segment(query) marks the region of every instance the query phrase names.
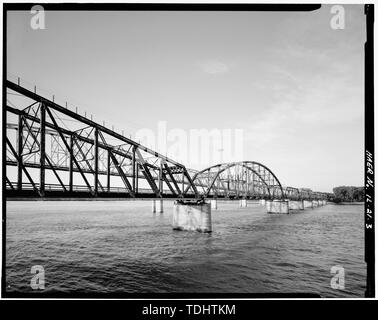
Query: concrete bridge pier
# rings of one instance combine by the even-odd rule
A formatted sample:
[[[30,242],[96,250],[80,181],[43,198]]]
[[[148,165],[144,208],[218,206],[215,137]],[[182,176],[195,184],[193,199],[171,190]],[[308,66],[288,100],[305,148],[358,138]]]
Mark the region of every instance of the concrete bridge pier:
[[[314,208],[319,206],[319,201],[318,200],[314,200],[312,201],[313,205]]]
[[[211,204],[209,203],[192,201],[188,200],[178,200],[174,202],[173,211],[173,218],[172,225],[174,230],[178,230],[197,231],[201,232],[208,233],[212,232],[211,211]]]
[[[211,205],[211,209],[217,210],[217,199],[214,199],[210,200]]]
[[[285,200],[266,200],[266,205],[267,213],[281,213],[288,214],[289,212],[289,201]]]
[[[313,208],[313,202],[308,200],[304,200],[303,203],[304,201],[304,206],[305,210],[307,208]]]
[[[242,208],[246,208],[247,206],[247,200],[246,199],[243,199],[239,200],[239,207]]]
[[[164,212],[163,207],[163,199],[153,199],[152,202],[152,213],[162,213]]]
[[[289,210],[304,210],[304,201],[302,200],[295,201],[291,200],[289,202]]]
[[[261,199],[260,201],[259,199],[259,204],[263,206],[267,205],[266,204],[266,200],[265,199]]]

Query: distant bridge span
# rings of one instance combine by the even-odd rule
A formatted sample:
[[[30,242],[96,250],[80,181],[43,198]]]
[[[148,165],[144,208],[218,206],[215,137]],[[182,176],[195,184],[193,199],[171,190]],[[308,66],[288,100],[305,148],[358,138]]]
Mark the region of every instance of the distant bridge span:
[[[197,187],[202,188],[203,195],[207,197],[211,195],[217,197],[221,196],[226,197],[234,196],[239,197],[253,197],[255,196],[265,198],[285,198],[285,193],[280,182],[273,172],[267,167],[260,163],[252,161],[245,161],[241,162],[227,163],[215,165],[198,172],[193,176],[193,180]]]
[[[218,164],[199,171],[190,170],[183,165],[144,146],[105,126],[95,122],[86,115],[82,115],[56,102],[54,97],[49,99],[39,94],[36,87],[30,89],[20,85],[20,79],[17,83],[6,80],[6,115],[3,120],[6,128],[6,135],[3,142],[6,149],[6,176],[3,187],[6,197],[113,197],[136,198],[140,197],[167,198],[212,198],[283,199],[328,199],[330,194],[289,187],[283,187],[275,174],[266,166],[258,162],[248,161]]]

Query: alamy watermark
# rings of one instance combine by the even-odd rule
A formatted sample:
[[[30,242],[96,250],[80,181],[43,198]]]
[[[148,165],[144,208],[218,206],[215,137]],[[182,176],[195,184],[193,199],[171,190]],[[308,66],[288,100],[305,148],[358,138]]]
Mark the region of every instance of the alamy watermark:
[[[334,265],[336,266],[332,266],[330,273],[334,275],[331,279],[331,280],[330,284],[332,289],[340,290],[344,290],[345,288],[345,271],[343,267],[339,265]]]
[[[208,129],[193,129],[187,130],[176,128],[168,130],[166,121],[158,121],[156,131],[146,128],[141,129],[136,132],[135,140],[148,147],[183,163],[192,166],[205,166],[209,164],[214,164],[228,162],[241,161],[243,158],[244,137],[242,129],[220,129],[216,128]]]
[[[41,30],[45,29],[45,13],[44,8],[40,5],[34,5],[31,9],[30,13],[32,14],[32,17],[30,21],[30,25],[33,30]]]
[[[45,271],[42,265],[35,265],[31,267],[31,269],[30,273],[33,275],[31,280],[30,285],[33,290],[44,290],[45,288]]]
[[[331,28],[335,30],[340,29],[345,29],[345,10],[343,6],[341,5],[333,5],[331,8],[330,13],[333,15],[330,21],[330,24]]]

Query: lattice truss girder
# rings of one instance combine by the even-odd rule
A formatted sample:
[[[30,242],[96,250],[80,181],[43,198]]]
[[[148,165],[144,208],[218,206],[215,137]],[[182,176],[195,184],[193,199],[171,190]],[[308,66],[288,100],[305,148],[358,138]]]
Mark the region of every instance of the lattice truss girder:
[[[135,196],[139,193],[151,193],[159,197],[166,193],[170,193],[177,196],[184,196],[183,190],[189,185],[188,194],[197,195],[197,191],[188,172],[184,166],[145,147],[131,140],[72,111],[62,107],[49,100],[11,82],[7,81],[7,142],[7,166],[17,166],[17,182],[7,177],[9,188],[23,190],[27,184],[43,195],[46,186],[45,171],[52,171],[59,182],[60,190],[71,191],[75,189],[73,176],[79,176],[82,180],[82,187],[94,194],[111,191],[113,184],[111,177],[115,176],[122,182],[124,190],[129,196]],[[30,168],[36,168],[40,170],[39,178],[35,179],[29,172]],[[61,176],[62,171],[69,171],[69,181],[65,181]],[[10,99],[17,95],[18,100]],[[24,181],[25,174],[29,181]],[[30,105],[24,105],[27,100]],[[20,96],[25,101],[20,101]],[[9,121],[12,117],[13,122]]]

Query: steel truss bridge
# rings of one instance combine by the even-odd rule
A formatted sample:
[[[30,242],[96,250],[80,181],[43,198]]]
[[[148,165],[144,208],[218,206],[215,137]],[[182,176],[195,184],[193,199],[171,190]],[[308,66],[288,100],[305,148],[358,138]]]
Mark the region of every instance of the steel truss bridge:
[[[219,164],[200,171],[190,170],[183,165],[136,142],[57,103],[38,94],[35,87],[31,90],[8,80],[5,82],[7,106],[3,122],[6,126],[6,134],[3,140],[6,152],[6,162],[5,193],[6,197],[57,197],[61,198],[84,197],[145,198],[227,198],[268,199],[315,200],[332,198],[330,194],[289,187],[283,187],[275,174],[267,167],[260,163],[252,161]]]

